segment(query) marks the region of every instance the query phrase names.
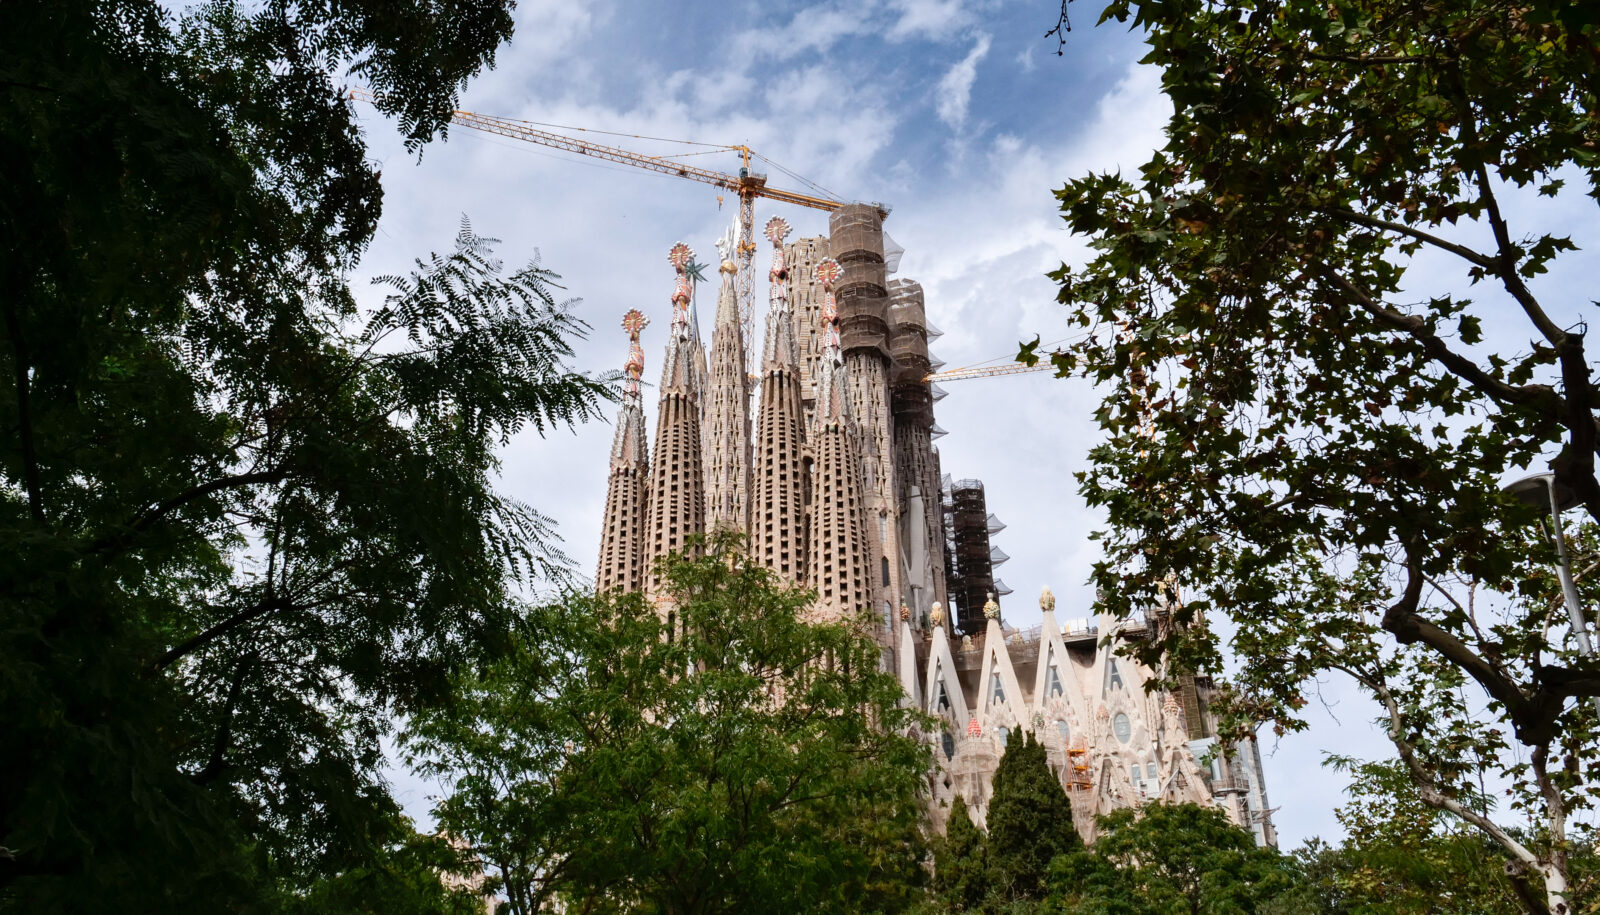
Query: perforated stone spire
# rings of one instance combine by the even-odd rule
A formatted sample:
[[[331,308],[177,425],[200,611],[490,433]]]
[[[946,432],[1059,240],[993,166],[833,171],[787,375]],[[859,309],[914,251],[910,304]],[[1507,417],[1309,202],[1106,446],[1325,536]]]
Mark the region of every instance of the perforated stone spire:
[[[774,247],[762,363],[761,400],[755,439],[754,492],[750,536],[757,560],[790,581],[805,581],[807,524],[803,454],[805,440],[802,383],[787,296],[787,268],[783,241],[791,229],[783,219],[775,217],[767,223],[765,234]]]
[[[649,495],[650,518],[646,594],[652,598],[661,597],[663,578],[660,562],[671,553],[684,551],[691,536],[705,531],[704,474],[703,470],[698,379],[693,364],[688,315],[690,290],[685,268],[694,255],[687,245],[679,242],[668,256],[676,271],[672,325],[667,344],[660,390],[655,458]]]
[[[816,267],[817,280],[826,289],[822,315],[823,348],[818,362],[817,395],[811,438],[813,443],[812,503],[809,530],[809,577],[818,592],[817,616],[824,620],[838,620],[870,607],[870,572],[865,544],[863,492],[858,444],[846,390],[845,367],[840,352],[838,311],[831,287],[840,275],[839,266],[830,257]]]
[[[647,534],[649,464],[640,392],[640,379],[645,364],[639,336],[649,320],[638,310],[633,308],[624,316],[622,327],[628,332],[630,341],[629,354],[624,366],[627,378],[611,454],[606,506],[596,583],[598,591],[618,590],[633,591],[644,587],[644,565]]]
[[[713,335],[705,409],[704,459],[706,470],[706,510],[708,526],[746,530],[748,525],[750,482],[750,450],[749,385],[746,370],[746,350],[734,281],[737,268],[733,261],[731,235],[718,243],[721,255],[719,296]]]

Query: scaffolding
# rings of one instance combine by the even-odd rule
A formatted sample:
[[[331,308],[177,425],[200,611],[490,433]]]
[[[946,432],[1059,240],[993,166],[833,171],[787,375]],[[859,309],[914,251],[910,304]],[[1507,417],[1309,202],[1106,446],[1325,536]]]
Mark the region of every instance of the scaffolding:
[[[950,594],[957,607],[956,618],[959,628],[968,634],[982,631],[985,625],[983,607],[995,585],[984,485],[979,479],[963,479],[951,483],[946,502],[947,529],[949,533],[948,554],[951,558],[949,577]]]

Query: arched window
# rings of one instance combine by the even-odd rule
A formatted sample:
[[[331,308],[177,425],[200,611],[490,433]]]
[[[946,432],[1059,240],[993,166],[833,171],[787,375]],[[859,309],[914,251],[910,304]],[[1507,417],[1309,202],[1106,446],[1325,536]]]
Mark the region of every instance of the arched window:
[[[997,727],[997,733],[1002,750],[1007,746],[1009,737],[1009,729],[1003,726]]]
[[[1131,722],[1126,713],[1118,712],[1113,719],[1113,730],[1116,737],[1121,743],[1128,743],[1131,738]]]
[[[1063,745],[1068,743],[1070,736],[1070,728],[1068,722],[1064,719],[1058,719],[1056,722],[1056,727]]]
[[[1125,685],[1121,676],[1116,660],[1112,658],[1107,660],[1105,691],[1108,695],[1113,688],[1121,688],[1125,689]]]
[[[941,736],[941,742],[943,750],[948,760],[953,758],[955,751],[955,741],[953,735],[948,731],[944,731]]]

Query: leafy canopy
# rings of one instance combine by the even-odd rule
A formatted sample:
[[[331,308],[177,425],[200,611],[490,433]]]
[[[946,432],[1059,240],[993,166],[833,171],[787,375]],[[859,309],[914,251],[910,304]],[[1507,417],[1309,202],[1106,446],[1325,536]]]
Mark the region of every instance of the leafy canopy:
[[[380,776],[381,738],[393,716],[440,702],[456,669],[493,657],[515,610],[507,594],[515,579],[559,566],[544,518],[493,490],[494,449],[522,427],[546,431],[593,417],[606,387],[566,366],[583,324],[554,297],[554,275],[535,266],[508,273],[465,225],[453,252],[419,264],[374,314],[358,314],[346,275],[375,232],[382,194],[341,82],[353,77],[375,87],[415,148],[442,131],[461,88],[510,34],[510,2],[197,3],[177,18],[158,3],[65,1],[0,6],[0,248],[0,641],[0,909],[213,912],[303,893],[394,855],[396,806]]]
[[[1299,881],[1293,866],[1274,849],[1257,847],[1252,834],[1233,825],[1219,808],[1155,803],[1138,808],[1124,808],[1099,817],[1096,843],[1088,850],[1058,857],[1051,870],[1050,910],[1088,915],[1117,912],[1139,915],[1166,915],[1170,913],[1248,913],[1271,911],[1273,901],[1296,890]]]
[[[667,573],[670,612],[656,613],[636,594],[574,595],[527,610],[510,657],[458,680],[453,704],[418,715],[404,739],[413,764],[423,775],[454,778],[454,788],[437,810],[442,827],[468,841],[489,866],[512,912],[528,914],[559,903],[575,910],[703,913],[769,910],[892,911],[909,904],[921,879],[921,796],[930,760],[927,744],[906,732],[915,721],[896,679],[880,670],[879,649],[853,624],[813,625],[804,619],[814,595],[786,587],[748,559],[734,539],[715,539],[703,558],[671,560]]]
[[[1382,704],[1387,728],[1425,800],[1483,828],[1521,865],[1558,877],[1565,817],[1592,802],[1600,770],[1590,696],[1600,695],[1600,662],[1582,655],[1564,614],[1539,506],[1522,505],[1499,491],[1506,476],[1548,460],[1559,488],[1600,519],[1596,389],[1582,321],[1590,290],[1573,282],[1573,221],[1594,225],[1600,143],[1596,7],[1566,0],[1497,0],[1113,0],[1103,15],[1141,28],[1173,109],[1163,146],[1133,175],[1090,175],[1069,182],[1057,193],[1069,228],[1090,238],[1093,260],[1055,273],[1072,320],[1090,330],[1084,342],[1048,355],[1029,343],[1020,355],[1109,386],[1097,419],[1107,434],[1081,484],[1089,503],[1107,512],[1106,560],[1096,571],[1109,610],[1129,615],[1182,591],[1177,627],[1146,645],[1145,660],[1165,657],[1172,670],[1222,669],[1215,630],[1188,623],[1210,613],[1230,618],[1243,668],[1221,707],[1238,735],[1267,720],[1280,730],[1300,728],[1307,681],[1328,669],[1349,673]],[[1486,766],[1513,780],[1516,806],[1542,822],[1550,835],[1531,847],[1458,800]]]

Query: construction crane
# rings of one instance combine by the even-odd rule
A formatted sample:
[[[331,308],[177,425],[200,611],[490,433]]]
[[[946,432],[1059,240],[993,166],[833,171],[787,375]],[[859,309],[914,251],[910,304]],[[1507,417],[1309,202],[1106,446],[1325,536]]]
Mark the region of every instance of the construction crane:
[[[738,154],[743,162],[737,176],[680,162],[666,156],[653,156],[545,130],[536,123],[454,109],[451,123],[471,129],[711,185],[735,193],[739,200],[736,246],[737,262],[736,286],[742,326],[746,341],[753,337],[754,257],[756,250],[753,207],[756,197],[832,212],[846,204],[840,199],[767,186],[767,176],[751,170],[752,157],[766,158],[745,145],[695,144]],[[375,95],[366,89],[351,89],[351,99],[375,103]],[[879,214],[887,216],[887,208],[878,203]],[[752,358],[759,348],[749,347]]]
[[[1017,363],[993,366],[975,366],[930,373],[922,379],[924,383],[930,383],[1029,373],[1052,370],[1056,367],[1047,361],[1032,365]]]

